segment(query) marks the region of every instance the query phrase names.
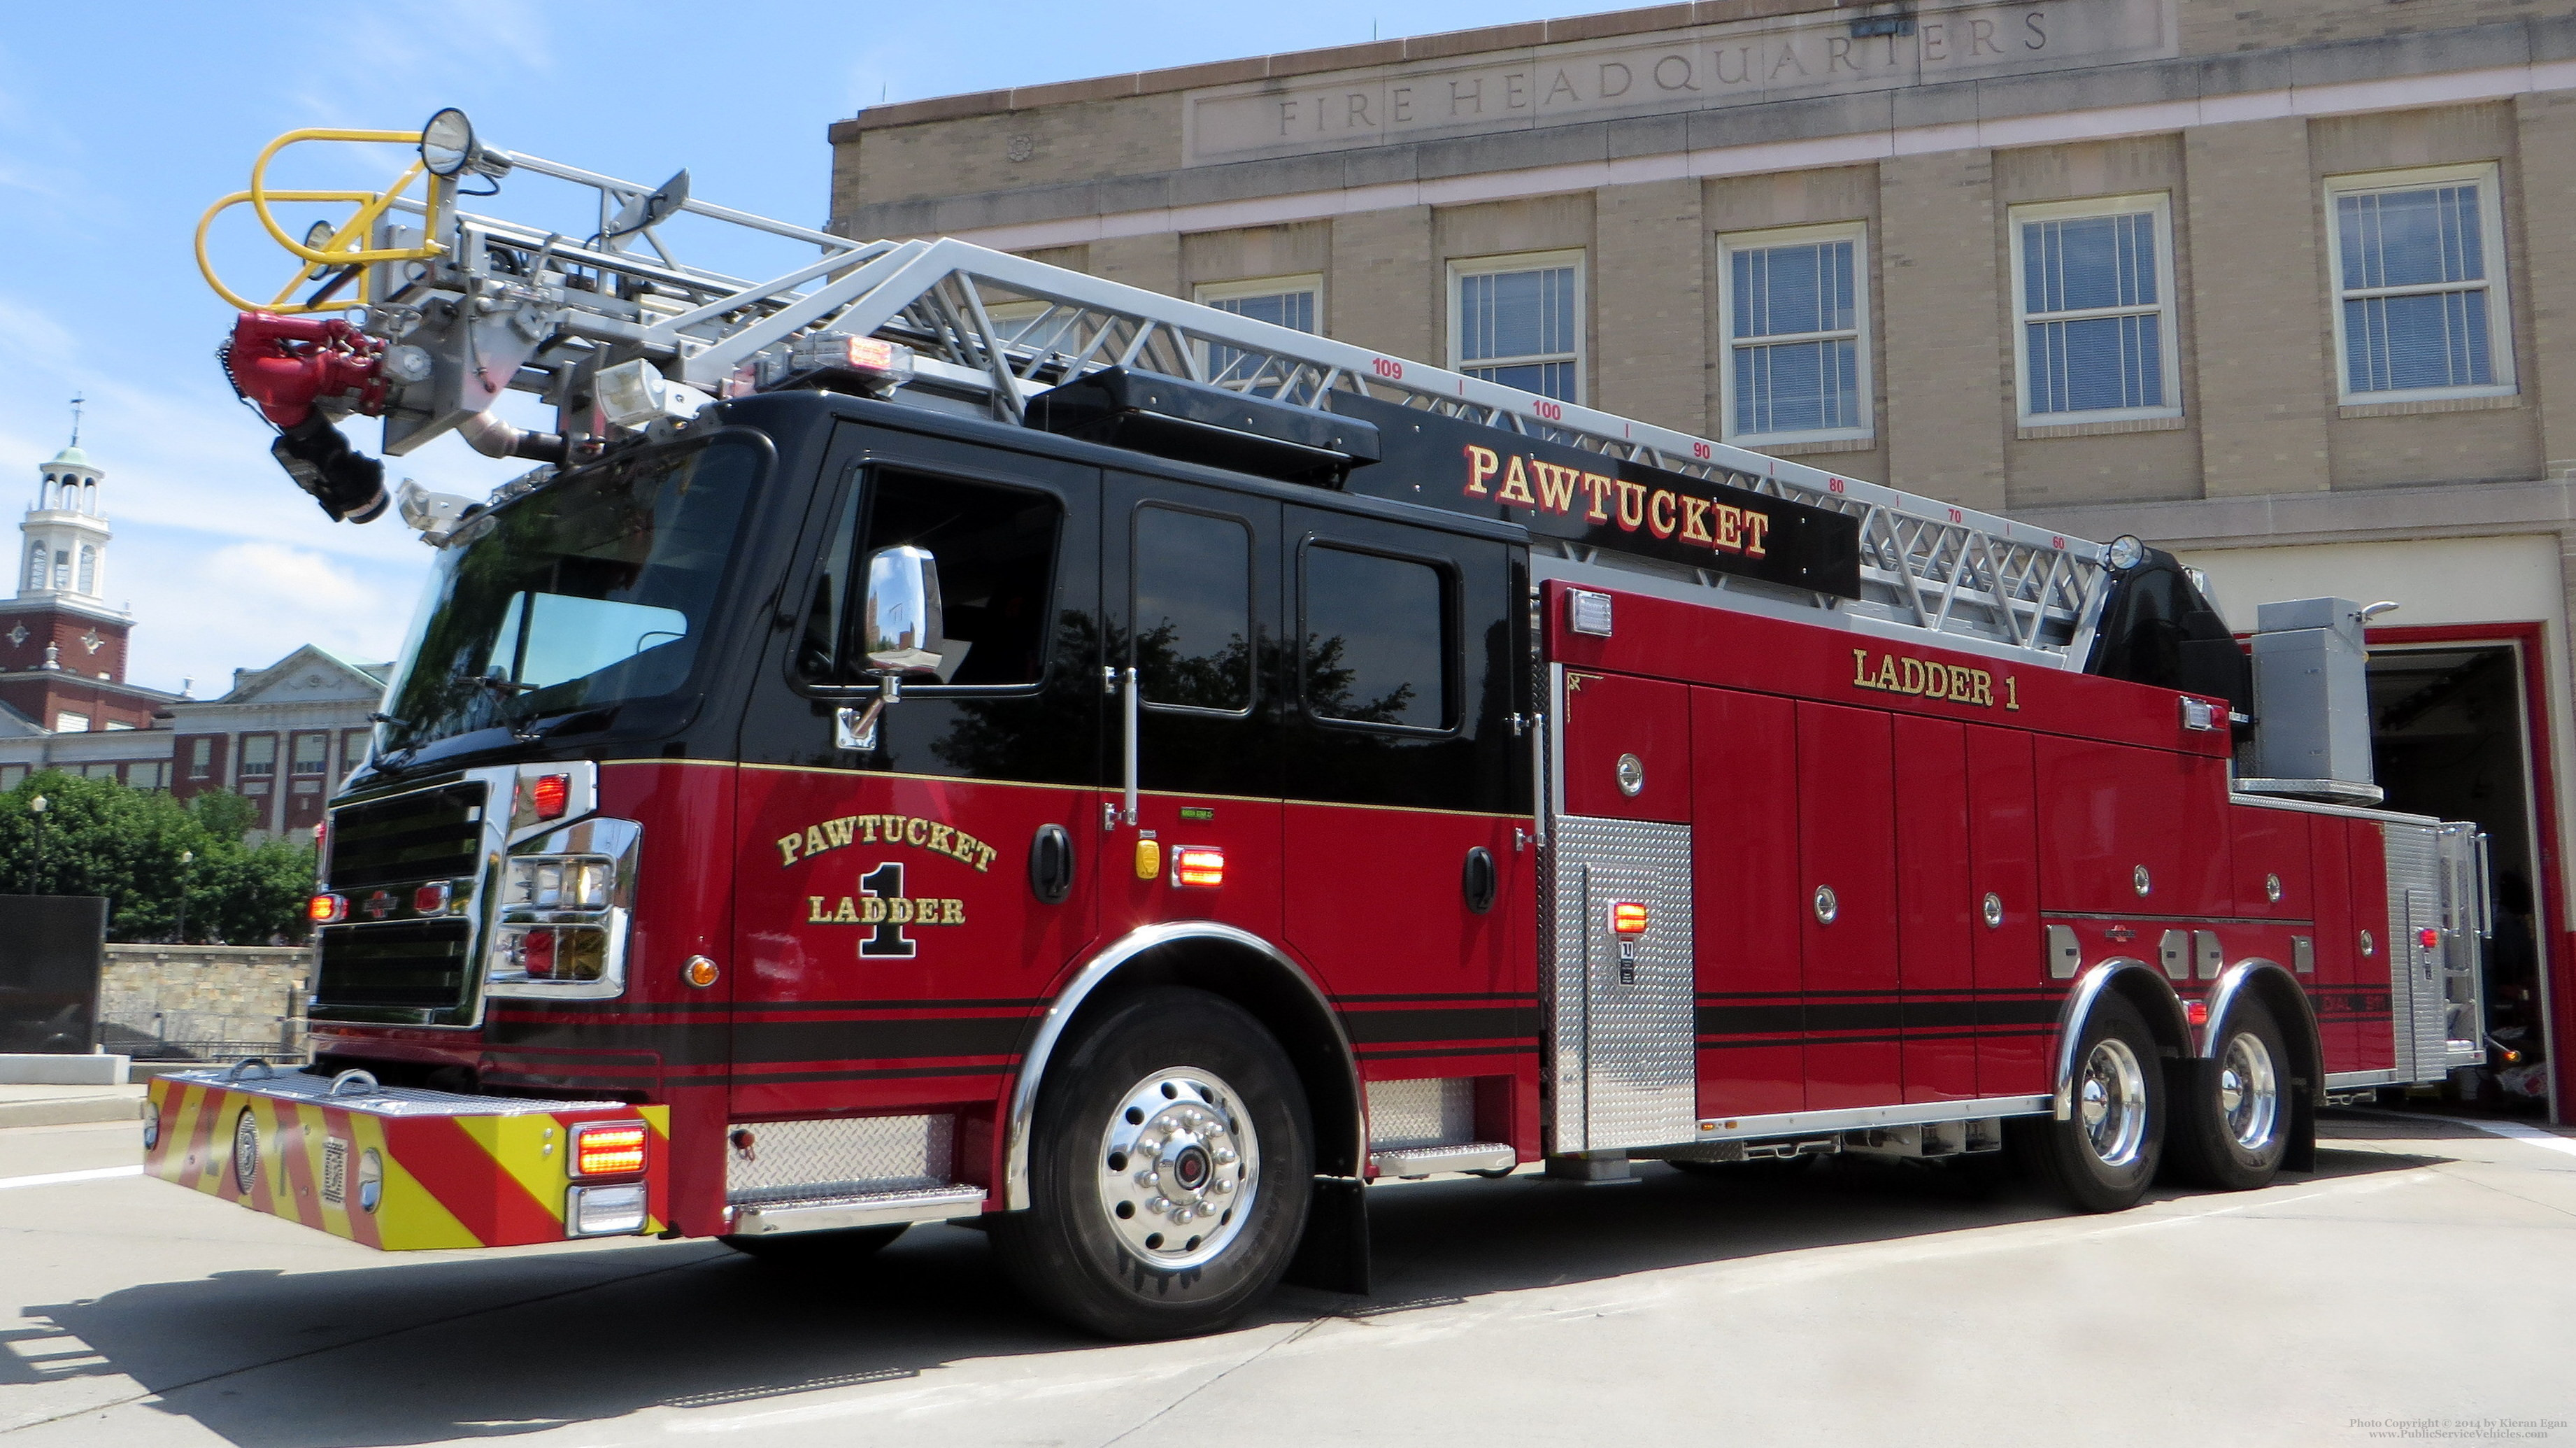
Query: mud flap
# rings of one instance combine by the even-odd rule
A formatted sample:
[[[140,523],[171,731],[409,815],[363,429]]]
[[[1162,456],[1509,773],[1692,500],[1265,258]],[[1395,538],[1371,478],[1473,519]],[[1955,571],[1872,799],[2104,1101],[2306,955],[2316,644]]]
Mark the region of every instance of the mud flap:
[[[1370,1244],[1365,1183],[1355,1178],[1318,1176],[1316,1180],[1303,1237],[1283,1279],[1290,1284],[1321,1291],[1365,1295],[1370,1291]]]
[[[2299,1082],[2291,1094],[2292,1118],[2290,1135],[2281,1165],[2282,1170],[2305,1173],[2316,1171],[2317,1104],[2313,1092],[2306,1082]]]

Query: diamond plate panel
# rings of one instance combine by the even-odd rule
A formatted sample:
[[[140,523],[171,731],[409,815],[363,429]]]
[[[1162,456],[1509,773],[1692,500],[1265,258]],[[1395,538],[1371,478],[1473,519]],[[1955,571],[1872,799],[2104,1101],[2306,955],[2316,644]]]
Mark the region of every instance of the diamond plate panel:
[[[734,1123],[728,1130],[727,1201],[736,1206],[909,1190],[948,1184],[953,1180],[954,1117],[946,1114]]]
[[[1370,1146],[1373,1151],[1459,1143],[1473,1139],[1474,1082],[1470,1077],[1373,1082],[1366,1083]]]
[[[1552,849],[1551,1056],[1557,1087],[1554,1151],[1605,1150],[1693,1140],[1696,1128],[1695,975],[1693,962],[1690,833],[1687,825],[1560,816]],[[1626,958],[1609,919],[1614,903],[1645,903],[1649,923]]]
[[[2440,949],[2427,950],[2419,944],[2418,931],[2443,926],[2439,905],[2442,882],[2436,829],[2426,826],[2391,822],[2383,824],[2390,920],[2398,937],[2389,953],[2398,1069],[2403,1079],[2418,1080],[2441,1073],[2446,1053],[2446,1017]]]

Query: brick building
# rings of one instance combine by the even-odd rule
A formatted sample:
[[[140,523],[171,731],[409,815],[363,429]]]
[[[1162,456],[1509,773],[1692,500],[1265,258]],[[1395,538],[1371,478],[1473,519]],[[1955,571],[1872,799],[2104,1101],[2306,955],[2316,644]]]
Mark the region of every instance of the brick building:
[[[366,718],[381,699],[390,665],[361,665],[308,645],[264,669],[235,671],[232,689],[211,701],[131,684],[125,676],[131,613],[108,605],[104,593],[110,528],[99,496],[105,474],[75,445],[41,466],[38,498],[24,515],[15,598],[0,604],[0,789],[13,788],[33,771],[50,768],[188,796],[212,788],[232,788],[261,807],[253,839],[310,828],[320,821],[323,797],[364,757],[369,729]]]
[[[2509,939],[2498,946],[2499,1021],[2537,1027],[2553,1009],[2572,1050],[2567,836],[2570,753],[2568,597],[2576,518],[2576,7],[2567,0],[2294,0],[2252,9],[2219,0],[2038,0],[1827,7],[1810,0],[1717,0],[878,107],[833,126],[832,225],[849,236],[952,235],[2097,539],[2134,531],[2204,569],[2240,631],[2261,600],[2322,594],[2401,603],[2373,632],[2374,728],[2391,805],[2481,821],[2492,834]]]

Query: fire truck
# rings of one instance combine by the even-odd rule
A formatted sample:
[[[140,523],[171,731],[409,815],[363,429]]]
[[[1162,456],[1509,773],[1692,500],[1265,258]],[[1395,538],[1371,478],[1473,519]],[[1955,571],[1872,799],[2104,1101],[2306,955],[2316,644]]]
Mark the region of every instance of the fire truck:
[[[295,260],[287,289],[240,309],[223,361],[290,474],[337,519],[400,513],[436,559],[362,765],[330,801],[307,1066],[254,1061],[157,1080],[143,1122],[150,1174],[384,1250],[711,1236],[758,1257],[812,1261],[873,1251],[918,1221],[976,1224],[1024,1291],[1072,1324],[1134,1339],[1220,1327],[1285,1279],[1365,1292],[1372,1183],[1533,1168],[1579,1183],[1841,1153],[1973,1163],[2007,1151],[2080,1211],[2128,1208],[2159,1178],[2241,1190],[2310,1165],[2319,1106],[2481,1060],[2482,841],[2473,827],[2374,808],[2358,604],[2266,603],[2245,645],[2190,568],[2131,537],[2099,544],[949,239],[862,242],[767,219],[488,144],[452,109],[417,131],[290,132],[198,231],[243,206]],[[455,431],[479,453],[537,464],[478,501],[397,485],[340,428],[378,417],[387,457]],[[381,192],[272,189],[271,159],[303,142],[398,144],[418,153]],[[750,280],[681,256],[681,227],[795,254]],[[574,197],[571,225],[513,221],[465,204],[545,186]],[[553,429],[507,421],[492,404],[513,389],[553,405]],[[314,203],[353,208],[292,233]]]

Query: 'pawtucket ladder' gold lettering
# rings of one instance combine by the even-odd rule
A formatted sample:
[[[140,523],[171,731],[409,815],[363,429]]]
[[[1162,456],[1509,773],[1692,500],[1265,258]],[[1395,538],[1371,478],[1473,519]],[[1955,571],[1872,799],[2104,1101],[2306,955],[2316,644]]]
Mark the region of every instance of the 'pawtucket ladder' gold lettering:
[[[1989,671],[1917,658],[1881,653],[1873,670],[1868,649],[1852,649],[1855,673],[1851,683],[1854,688],[1987,708],[1998,707],[1994,692],[1995,677]],[[2002,678],[2005,695],[2000,707],[2008,711],[2018,711],[2016,680],[2009,674]]]
[[[826,820],[775,841],[782,854],[782,867],[852,844],[910,846],[953,858],[985,873],[998,851],[963,831],[938,821],[898,814],[862,814]]]

